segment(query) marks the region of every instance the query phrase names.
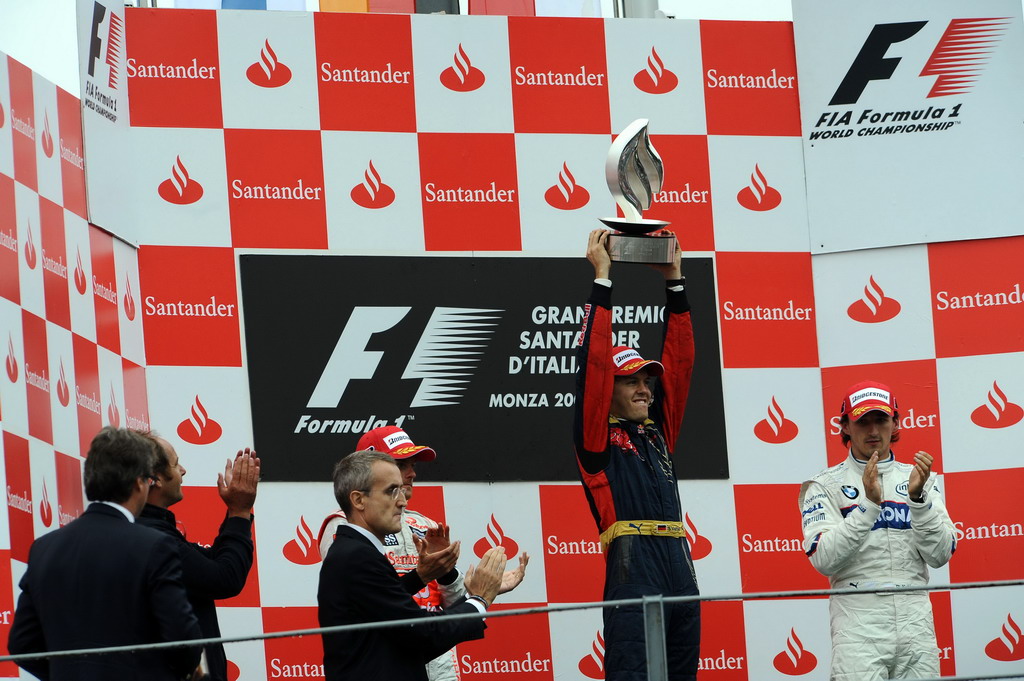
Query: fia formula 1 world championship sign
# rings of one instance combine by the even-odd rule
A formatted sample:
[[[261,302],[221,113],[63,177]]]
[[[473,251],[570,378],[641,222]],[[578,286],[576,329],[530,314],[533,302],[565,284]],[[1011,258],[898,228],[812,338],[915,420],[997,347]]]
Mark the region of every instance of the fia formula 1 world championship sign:
[[[359,437],[373,426],[400,425],[418,442],[428,444],[440,452],[429,479],[454,481],[571,480],[577,477],[571,442],[576,363],[575,345],[593,273],[584,259],[417,257],[387,259],[347,256],[244,255],[239,258],[255,443],[263,458],[265,479],[284,481],[327,481],[334,462],[355,449]],[[680,478],[728,478],[718,334],[711,259],[686,259],[698,357],[686,418],[676,451]],[[664,298],[660,275],[645,268],[625,266],[615,270],[616,343],[633,345],[646,355],[655,356],[660,352]]]
[[[969,3],[941,0],[893,3],[874,0],[858,4],[854,14],[844,4],[799,0],[793,4],[811,248],[816,253],[1019,234],[1019,216],[1024,209],[1024,195],[1017,189],[1024,170],[1024,94],[1019,85],[1024,56],[1021,3],[1014,0],[981,0]]]

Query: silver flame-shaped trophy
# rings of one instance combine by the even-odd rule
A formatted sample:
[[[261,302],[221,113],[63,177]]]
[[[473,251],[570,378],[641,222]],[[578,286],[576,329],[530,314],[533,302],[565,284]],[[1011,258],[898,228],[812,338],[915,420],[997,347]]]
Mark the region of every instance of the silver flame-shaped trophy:
[[[676,238],[672,233],[650,234],[669,225],[666,221],[642,218],[642,211],[651,207],[653,196],[661,190],[664,179],[664,165],[648,136],[648,119],[637,119],[628,125],[614,140],[609,150],[606,162],[606,178],[609,189],[624,217],[599,218],[602,222],[613,230],[608,239],[611,260],[619,262],[666,264],[671,263],[675,253]]]

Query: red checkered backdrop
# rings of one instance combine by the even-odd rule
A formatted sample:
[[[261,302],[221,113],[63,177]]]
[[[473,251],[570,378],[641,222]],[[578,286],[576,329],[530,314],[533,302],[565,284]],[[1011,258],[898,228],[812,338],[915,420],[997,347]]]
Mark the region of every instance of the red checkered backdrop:
[[[844,387],[870,377],[893,386],[902,408],[898,459],[922,448],[932,453],[960,543],[949,566],[932,572],[935,584],[1023,577],[1024,531],[1013,491],[1024,487],[1020,440],[1024,430],[1024,319],[1021,297],[1024,239],[973,222],[956,240],[824,253],[809,206],[824,204],[810,188],[845,176],[809,177],[803,158],[812,145],[858,144],[857,139],[812,139],[813,121],[801,120],[793,25],[785,22],[660,21],[125,9],[82,0],[82,102],[10,59],[0,58],[0,440],[8,502],[0,517],[0,642],[4,642],[30,543],[82,512],[81,465],[90,436],[104,424],[156,429],[174,444],[188,473],[178,517],[190,541],[212,542],[223,510],[214,485],[226,457],[254,442],[264,464],[255,522],[257,559],[244,592],[218,607],[226,636],[316,626],[317,528],[335,504],[329,482],[330,468],[371,426],[397,424],[439,452],[437,461],[420,466],[413,508],[450,525],[463,547],[463,570],[491,545],[533,556],[525,583],[499,601],[503,608],[600,600],[603,570],[597,534],[576,478],[570,439],[575,339],[593,272],[582,257],[586,234],[615,209],[604,180],[604,159],[614,133],[643,116],[666,166],[666,183],[646,216],[670,221],[683,246],[698,342],[693,396],[677,451],[687,531],[703,593],[724,594],[824,587],[799,547],[798,484],[843,457],[836,418]],[[704,607],[700,679],[827,678],[830,651],[825,598],[708,602]],[[462,678],[602,679],[604,643],[600,610],[494,619],[486,638],[457,648]],[[1022,590],[938,592],[932,596],[945,675],[1010,672],[1024,660]],[[235,679],[323,678],[319,637],[228,645]],[[616,327],[621,340],[654,355],[660,343],[661,284],[644,268],[616,266]],[[931,145],[984,126],[985,72],[971,90],[931,105],[971,112],[971,123],[928,132]],[[998,15],[1016,17],[988,58],[992,65],[1021,53],[1020,7]],[[834,91],[871,29],[857,25],[828,82]],[[906,56],[894,75],[915,78],[935,41],[917,62]],[[844,204],[883,204],[892,197],[851,191]],[[949,18],[923,16],[935,25],[937,41]],[[866,93],[899,85],[870,81]]]

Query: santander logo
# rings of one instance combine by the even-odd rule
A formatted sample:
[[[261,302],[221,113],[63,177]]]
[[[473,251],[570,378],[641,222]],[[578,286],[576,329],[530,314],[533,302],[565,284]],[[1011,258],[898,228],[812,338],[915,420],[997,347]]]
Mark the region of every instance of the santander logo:
[[[481,70],[473,66],[469,57],[460,43],[456,52],[453,56],[453,66],[446,68],[439,76],[440,82],[448,89],[459,92],[468,92],[480,88],[486,80],[485,75]]]
[[[69,387],[67,382],[62,358],[61,357],[59,367],[59,376],[56,388],[56,391],[59,402],[63,407],[67,407],[70,402],[70,394]]]
[[[285,544],[282,550],[284,557],[292,563],[300,565],[312,565],[321,561],[321,557],[315,545],[315,538],[303,516],[300,516],[300,522],[296,529],[296,537]]]
[[[602,632],[598,631],[592,644],[592,652],[579,660],[578,667],[579,671],[587,678],[597,680],[601,680],[605,678],[604,662],[605,644]]]
[[[135,302],[132,293],[130,279],[126,273],[126,291],[123,300],[124,311],[126,316],[129,321],[134,321],[136,310]]]
[[[227,670],[228,681],[238,681],[241,674],[240,669],[237,664],[230,660],[227,660]]]
[[[756,424],[753,430],[756,437],[762,441],[771,444],[784,444],[794,439],[799,431],[798,426],[792,421],[786,418],[782,409],[773,394],[767,410],[767,417]]]
[[[881,287],[874,279],[872,275],[864,289],[863,297],[850,305],[847,311],[849,317],[856,321],[864,323],[878,323],[887,321],[897,316],[901,310],[901,304],[896,300],[887,296]]]
[[[791,629],[791,632],[787,640],[786,649],[776,655],[773,661],[774,667],[781,673],[792,676],[807,674],[817,666],[817,659],[812,653],[804,649],[801,641],[795,633],[795,629]]]
[[[76,249],[76,264],[74,272],[74,281],[76,289],[82,296],[86,293],[87,285],[87,279],[85,274],[80,252],[80,250]]]
[[[172,170],[171,177],[163,181],[158,187],[158,194],[166,201],[173,204],[184,205],[195,203],[203,196],[203,188],[201,184],[190,177],[188,171],[178,155]]]
[[[781,204],[782,197],[779,191],[770,186],[765,176],[756,163],[755,168],[751,176],[750,184],[739,191],[736,198],[740,205],[749,210],[761,212],[772,210]]]
[[[519,551],[518,544],[512,539],[504,535],[503,530],[492,513],[486,529],[486,535],[477,541],[474,546],[474,552],[478,558],[482,557],[485,552],[491,548],[503,546],[505,550],[506,556],[510,558],[517,555]]]
[[[31,225],[29,222],[27,225],[27,238],[24,250],[24,255],[26,263],[30,269],[35,269],[37,261],[37,253],[32,234]]]
[[[48,528],[52,525],[53,517],[52,508],[50,504],[45,480],[44,478],[42,485],[42,493],[39,507],[40,515],[40,519],[44,526]]]
[[[53,138],[50,129],[48,118],[48,113],[44,111],[44,127],[40,139],[43,152],[47,158],[52,158],[54,151],[54,147]]]
[[[113,383],[111,383],[110,396],[110,402],[107,413],[110,425],[115,428],[120,427],[120,414],[116,400]]]
[[[590,196],[588,191],[583,187],[577,184],[574,177],[568,168],[567,163],[563,163],[562,169],[559,173],[558,183],[548,188],[544,195],[547,203],[556,209],[565,210],[574,210],[585,206],[589,201]]]
[[[364,181],[353,188],[350,193],[351,198],[356,204],[369,209],[378,209],[388,207],[395,199],[395,193],[393,188],[383,182],[371,159],[364,174]]]
[[[988,643],[985,648],[985,652],[988,657],[994,660],[1007,662],[1024,660],[1024,634],[1021,629],[1008,613],[1000,635]]]
[[[210,418],[198,395],[196,395],[191,409],[191,415],[177,426],[177,435],[186,442],[197,445],[203,445],[210,444],[218,440],[222,434],[222,426],[217,422]]]
[[[19,366],[15,354],[12,337],[9,333],[9,351],[5,363],[7,376],[12,383],[17,382],[19,373]]]
[[[651,94],[664,94],[670,92],[678,86],[678,77],[671,71],[667,69],[654,47],[652,46],[650,55],[647,60],[647,67],[634,75],[634,85],[642,91]]]
[[[971,415],[971,420],[977,425],[989,429],[1003,428],[1015,425],[1024,417],[1024,410],[1020,405],[1010,402],[995,380],[991,389],[988,393],[987,402],[976,408]]]
[[[284,64],[279,62],[276,54],[266,39],[260,54],[260,60],[250,65],[246,71],[246,75],[250,82],[258,86],[266,88],[276,88],[286,84],[291,80],[292,74],[290,69]]]
[[[713,547],[710,541],[705,537],[699,534],[700,533],[687,512],[684,517],[685,536],[689,545],[691,557],[695,561],[704,558],[712,552]]]

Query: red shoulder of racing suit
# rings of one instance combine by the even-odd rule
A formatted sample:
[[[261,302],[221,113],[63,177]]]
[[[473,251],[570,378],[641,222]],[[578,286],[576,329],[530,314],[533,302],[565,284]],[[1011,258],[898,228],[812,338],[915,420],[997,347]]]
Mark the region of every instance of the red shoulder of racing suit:
[[[611,287],[595,283],[585,309],[578,358],[574,429],[574,445],[578,462],[586,487],[593,490],[609,483],[602,475],[614,451],[624,449],[622,436],[613,440],[609,418],[614,382],[614,367],[611,356],[613,348]],[[690,308],[685,291],[667,290],[663,345],[660,360],[666,370],[656,385],[650,419],[663,436],[670,453],[678,437],[687,401],[694,362],[694,344]],[[595,498],[597,507],[592,509],[602,529],[615,520],[612,508],[600,508],[603,503]],[[639,349],[645,358],[654,359],[653,353]]]

